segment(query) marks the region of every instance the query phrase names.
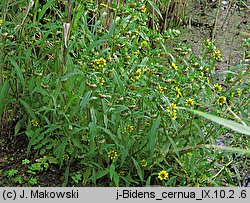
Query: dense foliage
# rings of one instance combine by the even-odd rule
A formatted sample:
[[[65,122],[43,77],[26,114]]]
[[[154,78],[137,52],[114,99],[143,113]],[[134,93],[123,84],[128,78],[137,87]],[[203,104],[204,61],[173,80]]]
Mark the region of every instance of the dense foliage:
[[[156,29],[162,22],[161,7],[152,1],[127,1],[120,4],[118,0],[109,4],[91,1],[31,1],[30,5],[23,1],[2,1],[1,7],[0,40],[0,66],[1,70],[0,93],[1,137],[11,132],[10,136],[15,139],[24,134],[28,137],[27,157],[22,164],[27,166],[30,185],[39,185],[37,174],[46,172],[51,165],[57,165],[59,170],[63,170],[65,175],[64,185],[95,186],[143,186],[147,185],[186,186],[243,185],[242,180],[248,168],[247,162],[250,145],[249,134],[250,117],[249,78],[249,40],[245,39],[242,51],[242,63],[229,70],[217,70],[224,56],[209,39],[205,40],[200,55],[194,54],[188,44],[182,43],[177,39],[181,34],[177,28]],[[19,172],[14,169],[1,174],[10,177],[15,177]],[[29,162],[30,152],[37,152],[36,161]],[[208,117],[213,114],[218,117]],[[153,29],[152,19],[155,23]]]

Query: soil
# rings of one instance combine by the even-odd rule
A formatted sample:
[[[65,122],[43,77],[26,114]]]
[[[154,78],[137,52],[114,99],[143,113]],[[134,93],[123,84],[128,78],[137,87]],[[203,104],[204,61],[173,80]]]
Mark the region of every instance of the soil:
[[[228,70],[233,67],[241,63],[243,58],[241,45],[244,37],[239,33],[244,32],[249,32],[250,18],[250,9],[245,7],[239,3],[235,3],[231,5],[229,0],[225,1],[221,1],[218,18],[217,25],[214,34],[214,41],[216,45],[217,49],[221,50],[223,58],[222,62],[218,64],[218,70]],[[218,1],[208,1],[208,3],[202,3],[205,1],[200,1],[200,3],[196,3],[190,6],[187,16],[190,16],[188,20],[187,25],[184,29],[183,40],[187,42],[191,47],[194,52],[198,54],[202,51],[202,45],[204,40],[208,39],[212,40],[212,38],[216,14],[218,5],[217,4]],[[246,4],[250,7],[250,0],[246,0]]]

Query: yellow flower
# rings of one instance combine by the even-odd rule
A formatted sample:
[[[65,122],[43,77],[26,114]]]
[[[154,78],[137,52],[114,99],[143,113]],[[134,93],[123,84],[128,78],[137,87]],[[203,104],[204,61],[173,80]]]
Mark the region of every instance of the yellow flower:
[[[142,167],[146,167],[148,163],[143,159],[141,162]]]
[[[160,91],[158,92],[162,94],[164,90],[162,86],[160,85],[158,85],[157,90]]]
[[[4,21],[0,19],[0,26],[3,22]]]
[[[178,99],[179,97],[183,97],[182,93],[181,92],[179,87],[174,88],[176,89]]]
[[[217,59],[217,61],[221,59],[222,58],[221,51],[219,50],[215,52],[213,56],[216,61]]]
[[[124,129],[125,133],[127,131],[132,132],[134,129],[134,127],[130,125],[127,125]]]
[[[140,46],[142,47],[148,45],[148,42],[145,40],[141,42]]]
[[[104,85],[105,81],[104,78],[100,77],[98,77],[97,80],[98,81],[100,85]]]
[[[174,69],[177,70],[178,70],[178,67],[173,61],[172,64],[171,64]]]
[[[100,3],[100,6],[107,7],[107,5],[103,3]]]
[[[108,152],[108,157],[112,160],[116,157],[118,156],[117,152],[116,152],[112,150],[113,151]]]
[[[136,72],[136,78],[139,79],[141,75],[141,69],[138,69]]]
[[[177,119],[177,115],[176,104],[174,103],[172,103],[170,107],[168,106],[167,108],[169,113],[172,120],[176,120]]]
[[[208,39],[204,41],[204,47],[205,45],[208,49],[212,43],[210,40],[211,39]]]
[[[219,92],[223,91],[222,90],[222,86],[217,83],[215,85],[214,83],[213,89],[214,87],[214,91]]]
[[[198,82],[199,81],[203,78],[204,74],[205,73],[201,72],[198,78]]]
[[[140,52],[139,50],[135,52],[136,57],[137,56],[141,53]]]
[[[147,9],[145,6],[143,6],[140,11],[144,13],[148,10]]]
[[[240,97],[241,94],[241,89],[239,88],[237,88],[237,92]]]
[[[209,77],[206,78],[208,84],[210,84],[211,83]]]
[[[63,160],[67,161],[69,159],[69,155],[68,154],[64,154],[63,156]]]
[[[226,97],[222,96],[221,96],[217,99],[217,103],[221,106],[225,104],[226,102]]]
[[[8,78],[8,74],[5,72],[3,72],[2,75],[3,78],[7,79]]]
[[[97,67],[101,68],[107,65],[107,61],[103,58],[102,57],[100,58],[95,60],[95,62],[97,65]]]
[[[166,180],[169,176],[167,171],[163,170],[158,173],[158,177],[162,182],[162,180]]]
[[[121,176],[125,176],[125,171],[120,171],[119,174]]]
[[[33,119],[32,118],[31,122],[34,127],[38,126],[38,122]]]
[[[173,103],[172,102],[171,107],[173,110],[176,109],[176,105],[177,104]]]
[[[194,100],[190,98],[188,99],[187,99],[185,104],[187,105],[185,106],[189,106],[194,105]]]

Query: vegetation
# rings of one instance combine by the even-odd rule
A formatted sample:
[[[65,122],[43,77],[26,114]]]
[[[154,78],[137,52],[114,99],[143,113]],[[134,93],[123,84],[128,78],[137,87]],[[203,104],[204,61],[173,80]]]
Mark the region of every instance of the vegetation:
[[[22,1],[2,0],[0,18],[0,97],[1,151],[8,152],[13,141],[26,143],[26,157],[22,157],[19,161],[20,168],[5,168],[6,156],[0,157],[0,186],[4,177],[10,179],[9,185],[22,185],[37,186],[41,175],[47,173],[52,168],[62,172],[64,177],[59,186],[148,186],[152,185],[173,186],[242,186],[244,178],[249,175],[250,133],[249,63],[250,41],[246,38],[243,42],[241,63],[231,69],[218,72],[217,68],[223,59],[223,55],[212,40],[205,39],[199,55],[195,54],[189,45],[178,40],[181,33],[176,26],[186,19],[184,13],[180,13],[187,6],[187,1],[180,1],[178,5],[174,0],[158,1],[149,0],[129,1],[64,1]]]

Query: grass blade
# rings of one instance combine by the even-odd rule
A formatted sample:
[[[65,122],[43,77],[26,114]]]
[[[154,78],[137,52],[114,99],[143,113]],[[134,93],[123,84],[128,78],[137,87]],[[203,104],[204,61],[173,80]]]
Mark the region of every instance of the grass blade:
[[[239,124],[233,121],[229,120],[213,115],[209,114],[199,111],[191,109],[190,109],[183,107],[178,107],[178,109],[186,110],[196,114],[214,122],[224,126],[236,132],[247,135],[250,135],[250,127]]]
[[[149,0],[150,1],[148,1],[151,6],[157,13],[160,17],[162,20],[163,18],[159,9],[156,5],[156,4]]]

